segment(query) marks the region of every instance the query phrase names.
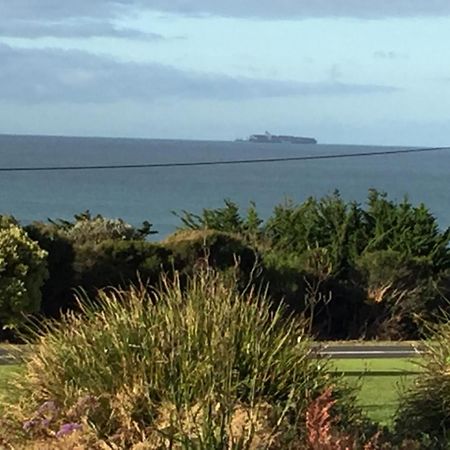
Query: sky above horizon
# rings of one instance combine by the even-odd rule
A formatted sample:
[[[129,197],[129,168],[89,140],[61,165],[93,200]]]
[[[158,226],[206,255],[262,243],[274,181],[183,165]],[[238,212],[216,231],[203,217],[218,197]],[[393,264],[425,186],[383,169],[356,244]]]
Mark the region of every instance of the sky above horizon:
[[[274,133],[313,136],[324,143],[436,146],[450,145],[450,1],[446,0],[258,0],[88,0],[69,2],[58,0],[0,0],[0,133],[192,139],[233,139],[268,130]]]

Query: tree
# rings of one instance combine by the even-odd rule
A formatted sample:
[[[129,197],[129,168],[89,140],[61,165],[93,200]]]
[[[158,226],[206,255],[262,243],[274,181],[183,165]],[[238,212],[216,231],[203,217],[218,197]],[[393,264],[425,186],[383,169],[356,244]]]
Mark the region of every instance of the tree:
[[[14,223],[7,222],[0,225],[0,324],[5,328],[15,328],[22,323],[26,315],[38,312],[40,307],[41,297],[40,289],[47,275],[46,261],[47,253],[39,247],[37,243],[30,239],[24,230]]]

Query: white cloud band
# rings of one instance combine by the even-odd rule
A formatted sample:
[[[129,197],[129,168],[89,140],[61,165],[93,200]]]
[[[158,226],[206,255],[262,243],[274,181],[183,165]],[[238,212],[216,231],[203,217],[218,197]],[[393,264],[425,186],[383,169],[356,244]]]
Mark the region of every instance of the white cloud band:
[[[43,102],[71,102],[76,103],[109,102],[125,99],[146,102],[161,98],[187,98],[229,100],[280,97],[336,95],[357,95],[375,93],[391,93],[398,90],[392,87],[367,84],[355,84],[340,82],[318,82],[282,81],[267,79],[256,79],[186,71],[158,64],[143,64],[118,62],[109,58],[81,51],[71,51],[55,49],[19,49],[0,44],[0,59],[2,63],[0,74],[0,99],[16,102],[36,103]]]

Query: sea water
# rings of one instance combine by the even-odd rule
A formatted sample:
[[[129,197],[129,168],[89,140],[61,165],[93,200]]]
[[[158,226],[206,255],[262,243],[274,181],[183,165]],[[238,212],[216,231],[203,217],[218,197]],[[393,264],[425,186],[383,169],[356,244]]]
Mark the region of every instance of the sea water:
[[[244,211],[252,200],[263,218],[269,217],[275,205],[290,199],[298,203],[310,196],[321,197],[338,189],[346,200],[354,200],[364,204],[370,187],[387,192],[392,199],[401,200],[406,194],[413,203],[424,202],[438,219],[442,229],[450,226],[450,150],[437,152],[300,161],[272,162],[252,164],[170,167],[104,170],[20,172],[0,172],[0,214],[11,214],[22,222],[60,218],[70,219],[74,214],[87,210],[114,218],[119,217],[136,226],[147,220],[153,223],[161,239],[182,224],[173,212],[188,211],[198,213],[204,208],[222,207],[224,199],[231,199],[240,205]],[[170,163],[275,158],[362,152],[393,151],[399,148],[341,145],[256,144],[244,142],[229,142],[54,137],[18,136],[2,135],[0,139],[0,168],[17,167],[116,165]]]

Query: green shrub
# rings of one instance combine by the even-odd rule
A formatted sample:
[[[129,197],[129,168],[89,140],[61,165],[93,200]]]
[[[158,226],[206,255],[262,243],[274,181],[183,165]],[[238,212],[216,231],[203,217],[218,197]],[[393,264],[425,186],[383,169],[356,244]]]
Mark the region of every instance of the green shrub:
[[[396,426],[398,434],[408,437],[418,437],[426,434],[434,444],[429,448],[436,449],[448,449],[450,444],[450,327],[449,316],[444,323],[432,326],[433,333],[429,341],[423,343],[425,351],[420,364],[422,370],[415,383],[405,394],[401,400],[399,409],[397,413]]]
[[[145,241],[145,237],[153,232],[149,223],[145,221],[141,229],[135,228],[120,219],[108,219],[99,215],[93,216],[88,212],[76,215],[72,222],[63,220],[51,221],[47,223],[34,222],[25,228],[27,232],[48,254],[48,264],[49,276],[42,288],[43,299],[40,312],[45,317],[58,318],[64,312],[76,306],[74,290],[81,288],[92,293],[105,286],[125,286],[137,281],[139,276],[144,280],[158,277],[162,266],[167,266],[167,253],[156,245]]]
[[[165,248],[172,252],[173,257],[174,267],[183,274],[192,275],[198,267],[210,266],[222,271],[229,269],[239,269],[241,275],[243,280],[248,280],[258,263],[259,257],[257,251],[250,245],[246,241],[241,235],[213,230],[180,230],[166,239],[163,244]]]
[[[52,225],[39,222],[34,222],[24,228],[30,238],[37,242],[41,248],[47,252],[48,277],[45,281],[41,289],[42,297],[40,313],[43,317],[50,318],[56,318],[60,317],[61,313],[75,306],[73,289],[76,285],[74,267],[75,251],[73,243],[56,228]]]
[[[369,337],[404,339],[421,337],[416,318],[428,319],[442,307],[442,295],[436,287],[442,284],[450,268],[450,229],[440,230],[437,220],[423,204],[415,206],[406,199],[399,202],[389,200],[386,194],[370,189],[366,208],[354,202],[345,202],[338,192],[320,199],[310,198],[301,204],[288,201],[275,207],[272,216],[263,224],[254,210],[251,215],[258,219],[249,222],[257,223],[252,241],[245,235],[245,225],[250,219],[240,214],[238,206],[229,200],[224,208],[203,210],[201,216],[185,213],[182,219],[185,226],[194,229],[232,231],[241,235],[260,252],[264,268],[261,278],[269,284],[270,293],[274,300],[285,301],[298,312],[312,317],[315,331],[322,337],[330,339]]]
[[[47,275],[46,264],[46,252],[40,248],[37,243],[31,240],[23,229],[12,223],[3,223],[0,229],[0,325],[7,328],[16,328],[24,321],[25,315],[39,312],[41,297],[40,289]]]
[[[414,206],[405,198],[402,202],[396,203],[387,199],[387,195],[371,189],[369,195],[366,221],[370,227],[370,240],[367,244],[366,251],[383,250],[390,250],[399,252],[405,256],[411,257],[426,258],[434,272],[450,269],[450,228],[441,231],[437,220],[425,205]]]
[[[356,203],[346,203],[336,191],[334,194],[318,200],[310,198],[301,205],[296,205],[290,201],[275,207],[273,215],[268,219],[264,229],[274,249],[288,253],[301,254],[315,248],[327,249],[333,272],[337,274],[345,274],[354,257],[362,251],[367,241],[369,231],[364,219],[364,213]]]
[[[75,244],[82,245],[86,243],[98,243],[107,240],[143,240],[149,235],[158,233],[151,229],[153,225],[146,221],[143,223],[141,228],[136,228],[121,219],[110,219],[100,215],[92,216],[89,210],[85,212],[75,215],[73,221],[60,220],[50,221],[49,226]]]
[[[267,299],[256,296],[254,292],[239,294],[235,284],[208,269],[191,279],[184,290],[178,282],[165,284],[161,290],[149,292],[134,289],[124,292],[100,293],[100,307],[84,302],[82,316],[70,314],[60,324],[50,323],[37,338],[34,350],[16,387],[24,398],[19,407],[20,417],[28,420],[30,431],[42,417],[35,413],[49,406],[58,410],[58,414],[46,415],[46,427],[55,430],[64,422],[80,423],[110,444],[125,448],[143,440],[152,448],[216,449],[241,448],[288,448],[289,444],[305,434],[306,412],[309,404],[326,389],[332,387],[333,397],[339,399],[332,413],[340,425],[352,423],[356,411],[352,397],[339,379],[330,379],[325,362],[310,357],[311,343],[306,335],[303,323],[286,317],[281,309],[270,310]]]
[[[140,281],[144,283],[151,282],[156,283],[165,269],[169,271],[171,264],[171,253],[160,245],[141,240],[105,240],[97,244],[88,243],[75,247],[74,274],[74,285],[81,287],[85,290],[92,293],[99,289],[107,287],[126,287]]]
[[[241,216],[238,205],[230,200],[226,199],[224,207],[215,209],[203,209],[200,215],[195,214],[190,212],[184,211],[179,216],[176,212],[175,215],[181,219],[183,225],[182,229],[195,230],[214,230],[229,233],[239,234],[253,240],[260,237],[263,220],[259,216],[256,209],[256,205],[251,201],[246,217]]]

